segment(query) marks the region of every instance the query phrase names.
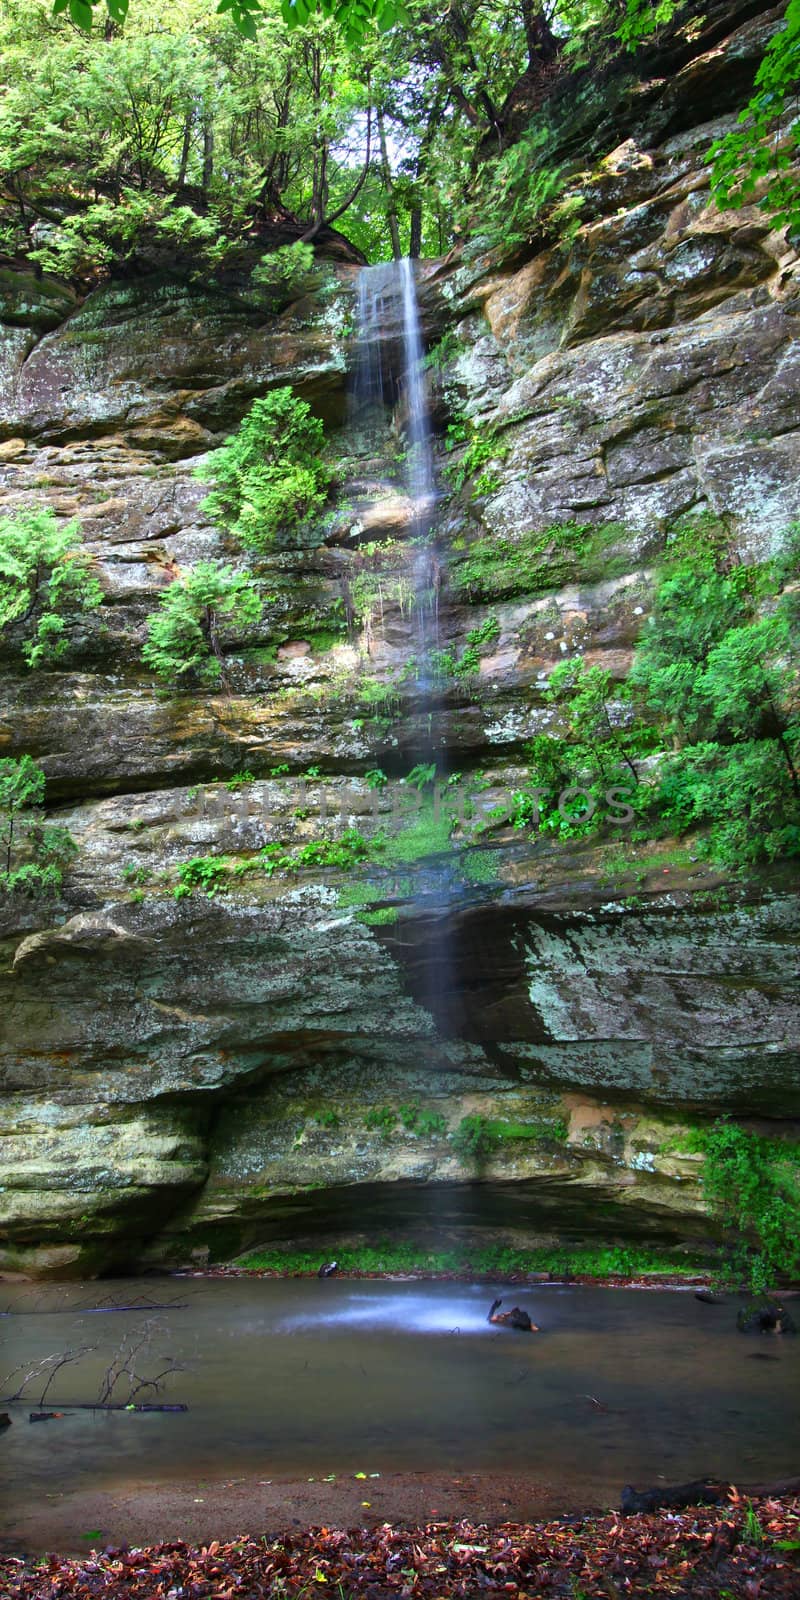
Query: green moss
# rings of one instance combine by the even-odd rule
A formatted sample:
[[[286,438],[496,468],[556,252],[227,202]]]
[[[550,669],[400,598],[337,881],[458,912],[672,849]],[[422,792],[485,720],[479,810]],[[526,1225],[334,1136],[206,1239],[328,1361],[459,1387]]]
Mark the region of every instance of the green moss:
[[[418,814],[408,825],[392,835],[382,835],[375,847],[380,849],[380,860],[387,866],[401,865],[419,860],[427,856],[443,853],[451,848],[450,839],[453,828],[452,818],[444,810],[434,797],[425,797]]]
[[[512,1122],[501,1120],[490,1120],[487,1125],[490,1135],[501,1142],[511,1142],[519,1140],[565,1144],[568,1138],[568,1124],[564,1118],[557,1116],[551,1118],[534,1119],[528,1122]]]
[[[672,1253],[647,1249],[618,1247],[541,1247],[528,1250],[512,1246],[482,1246],[475,1244],[452,1250],[430,1250],[413,1240],[391,1239],[355,1248],[335,1248],[341,1272],[390,1273],[404,1271],[493,1275],[546,1273],[595,1277],[653,1275],[694,1277],[711,1269],[709,1260],[683,1250]],[[245,1269],[291,1275],[318,1273],[322,1250],[301,1252],[274,1248],[252,1250],[239,1257],[235,1264]]]
[[[397,922],[399,913],[396,907],[381,907],[371,911],[361,911],[357,913],[357,920],[368,926],[376,926],[389,925]]]
[[[622,552],[617,562],[607,554],[610,547],[624,538],[624,529],[616,522],[599,526],[569,522],[538,531],[531,530],[514,537],[495,537],[476,540],[469,545],[463,555],[455,551],[451,566],[451,582],[456,591],[472,600],[543,594],[580,579],[592,581],[615,576],[629,565],[629,557]]]
[[[476,884],[496,882],[498,878],[500,858],[496,851],[490,850],[473,849],[462,853],[460,860],[460,870],[464,878],[470,883]]]

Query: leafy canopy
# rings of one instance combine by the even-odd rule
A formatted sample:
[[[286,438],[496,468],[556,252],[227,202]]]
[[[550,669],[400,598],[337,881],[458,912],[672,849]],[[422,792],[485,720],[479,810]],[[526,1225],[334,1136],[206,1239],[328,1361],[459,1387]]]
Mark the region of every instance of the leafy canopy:
[[[236,432],[210,459],[199,474],[215,486],[203,505],[245,549],[261,553],[271,548],[277,537],[296,528],[323,505],[332,474],[320,457],[325,435],[322,423],[305,403],[286,385],[255,401]]]
[[[223,646],[224,636],[258,624],[262,614],[262,602],[251,580],[228,566],[214,562],[200,562],[185,576],[173,581],[163,595],[159,608],[148,624],[148,637],[142,651],[143,659],[159,676],[169,682],[192,673],[202,682],[213,684],[225,677]]]
[[[103,592],[93,571],[91,554],[81,546],[78,523],[59,524],[50,508],[20,512],[14,517],[0,517],[0,635],[18,627],[23,637],[22,654],[30,667],[41,667],[57,661],[69,649],[69,628],[102,603]]]
[[[359,44],[374,23],[382,33],[391,28],[403,17],[404,9],[399,0],[281,0],[281,15],[288,29],[293,30],[306,24],[316,15],[333,18],[351,44]],[[128,15],[129,0],[54,0],[53,14],[57,16],[66,12],[77,27],[86,32],[92,31],[94,7],[105,8],[112,23],[123,25]],[[258,38],[257,27],[262,9],[260,0],[221,0],[216,9],[219,14],[228,13],[234,26],[243,38],[254,42]]]

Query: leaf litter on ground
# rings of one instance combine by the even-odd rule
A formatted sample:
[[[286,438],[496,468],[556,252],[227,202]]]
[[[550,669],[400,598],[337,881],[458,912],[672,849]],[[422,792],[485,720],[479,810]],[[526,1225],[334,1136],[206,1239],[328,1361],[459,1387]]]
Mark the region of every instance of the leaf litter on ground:
[[[589,1600],[652,1596],[684,1600],[796,1600],[800,1592],[800,1497],[775,1497],[747,1503],[734,1495],[729,1504],[623,1518],[616,1513],[491,1527],[463,1520],[431,1522],[414,1529],[390,1524],[353,1529],[311,1528],[278,1537],[243,1535],[226,1544],[216,1540],[199,1547],[176,1541],[142,1549],[110,1548],[79,1559],[53,1555],[40,1562],[10,1557],[0,1558],[0,1592],[5,1600],[241,1600],[308,1600],[314,1595],[340,1600],[478,1600],[500,1595],[512,1600],[572,1600],[579,1594]]]

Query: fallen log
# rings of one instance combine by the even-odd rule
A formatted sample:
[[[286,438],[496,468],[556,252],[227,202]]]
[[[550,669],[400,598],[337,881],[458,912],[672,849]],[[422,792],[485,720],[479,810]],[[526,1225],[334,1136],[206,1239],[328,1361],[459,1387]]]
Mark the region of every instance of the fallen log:
[[[678,1509],[693,1505],[723,1504],[729,1498],[730,1486],[727,1482],[706,1479],[675,1486],[664,1485],[639,1491],[629,1484],[621,1490],[620,1508],[623,1515],[654,1512],[661,1509]]]
[[[655,1512],[660,1510],[679,1509],[694,1505],[718,1505],[739,1497],[764,1499],[800,1493],[800,1478],[792,1478],[769,1484],[735,1485],[730,1482],[707,1478],[676,1486],[665,1485],[639,1491],[627,1484],[621,1491],[620,1508],[623,1515]]]
[[[60,1415],[64,1412],[77,1409],[96,1411],[116,1411],[146,1413],[186,1413],[190,1407],[184,1403],[163,1403],[95,1402],[60,1402],[61,1411],[38,1412],[30,1414],[30,1420],[44,1420]],[[29,1400],[18,1396],[4,1399],[2,1404],[30,1404]]]

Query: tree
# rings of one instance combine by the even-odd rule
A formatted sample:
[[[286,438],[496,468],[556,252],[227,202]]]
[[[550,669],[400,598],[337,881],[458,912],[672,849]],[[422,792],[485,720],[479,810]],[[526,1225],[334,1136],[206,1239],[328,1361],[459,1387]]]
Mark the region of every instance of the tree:
[[[62,657],[69,647],[69,629],[102,603],[103,592],[93,571],[91,554],[80,544],[80,528],[75,521],[61,526],[50,509],[40,509],[0,518],[0,635],[15,627],[23,634],[22,654],[30,667],[49,665]]]
[[[261,553],[269,549],[279,535],[292,532],[324,503],[331,475],[320,454],[324,440],[323,423],[313,415],[308,404],[285,385],[256,400],[238,429],[202,468],[201,476],[215,486],[203,505],[245,549]]]
[[[222,638],[225,631],[240,630],[258,623],[262,614],[262,603],[251,580],[218,562],[200,562],[186,576],[173,581],[162,597],[159,609],[148,624],[148,637],[142,652],[144,661],[161,677],[170,681],[193,673],[200,681],[212,684],[226,677]]]
[[[0,762],[0,892],[7,895],[30,895],[57,894],[62,885],[64,871],[76,853],[77,845],[65,828],[44,824],[40,814],[45,794],[45,772],[29,754],[18,759],[4,758]],[[28,857],[18,864],[20,837],[17,825],[19,817],[26,814],[32,817],[23,836],[22,852]]]
[[[797,87],[800,76],[800,0],[789,0],[782,29],[772,37],[757,73],[754,93],[738,117],[738,125],[711,147],[713,193],[720,206],[737,208],[756,200],[777,228],[788,227],[792,236],[800,236],[800,187],[797,176],[797,161],[800,138]]]

